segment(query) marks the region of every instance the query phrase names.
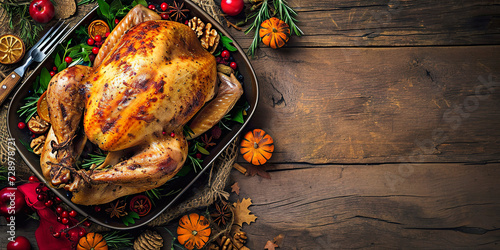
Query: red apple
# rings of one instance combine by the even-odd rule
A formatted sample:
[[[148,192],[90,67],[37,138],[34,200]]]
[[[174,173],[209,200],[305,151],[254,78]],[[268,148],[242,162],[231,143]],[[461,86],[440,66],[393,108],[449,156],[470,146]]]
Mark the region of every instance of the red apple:
[[[1,190],[0,191],[0,215],[8,216],[17,214],[23,209],[26,204],[24,195],[18,190],[14,188],[7,187]]]
[[[224,13],[230,16],[235,16],[239,14],[243,10],[244,6],[244,1],[242,0],[222,0],[221,3],[221,8]]]
[[[55,13],[54,6],[51,2],[50,0],[33,0],[30,5],[29,8],[29,12],[31,17],[37,22],[42,23],[46,23],[48,22],[54,17]]]
[[[7,250],[29,250],[31,249],[31,245],[29,241],[26,237],[22,236],[18,236],[14,241],[10,241],[7,245]]]

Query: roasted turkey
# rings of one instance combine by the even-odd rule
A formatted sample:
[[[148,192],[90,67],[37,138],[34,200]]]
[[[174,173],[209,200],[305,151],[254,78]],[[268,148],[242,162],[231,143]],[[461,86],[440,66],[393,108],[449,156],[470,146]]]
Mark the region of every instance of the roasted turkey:
[[[89,205],[106,203],[122,196],[142,192],[162,185],[179,171],[187,158],[187,142],[182,128],[217,93],[217,74],[215,57],[203,48],[193,31],[187,26],[177,22],[164,21],[153,11],[138,5],[131,10],[109,36],[95,60],[93,67],[79,66],[71,67],[54,76],[49,85],[47,95],[51,126],[41,157],[41,165],[44,175],[52,185],[73,192],[72,201],[78,204]],[[228,94],[220,90],[216,97],[202,109],[226,114],[242,94],[242,86],[222,76],[221,90],[230,88],[232,102],[225,101]],[[109,153],[104,163],[88,170],[75,168],[75,164],[88,140]]]

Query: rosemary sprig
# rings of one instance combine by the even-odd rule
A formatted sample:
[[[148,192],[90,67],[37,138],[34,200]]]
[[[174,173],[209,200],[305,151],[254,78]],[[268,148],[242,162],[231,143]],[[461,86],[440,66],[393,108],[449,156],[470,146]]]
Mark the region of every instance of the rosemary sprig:
[[[89,4],[94,2],[97,0],[83,0],[79,2],[78,2],[77,6]]]
[[[29,96],[24,99],[25,103],[17,112],[17,114],[18,112],[20,117],[25,116],[26,116],[25,122],[27,123],[31,118],[37,111],[37,103],[41,95],[45,90],[42,85],[41,87],[40,80],[40,76],[38,76],[35,80],[33,87],[33,91],[32,95]]]
[[[121,249],[133,246],[133,241],[134,239],[129,233],[116,231],[112,231],[112,232],[102,234],[104,239],[106,240],[107,245],[111,248],[117,249]]]
[[[86,169],[90,168],[93,164],[97,164],[95,165],[98,166],[102,164],[106,158],[106,154],[100,150],[95,154],[88,153],[90,154],[87,155],[91,158],[85,158],[81,166],[82,168]]]
[[[268,6],[268,0],[264,0],[258,12],[252,15],[249,19],[255,17],[254,21],[253,22],[249,28],[245,31],[245,34],[247,34],[253,30],[255,31],[254,34],[254,38],[247,52],[251,57],[253,57],[258,46],[261,40],[258,30],[263,21],[264,21],[270,18],[270,12]]]
[[[279,19],[282,20],[287,23],[290,27],[290,28],[295,35],[300,36],[304,34],[297,26],[295,23],[298,22],[294,17],[298,15],[297,14],[293,9],[289,7],[287,2],[285,1],[287,0],[274,0],[274,6],[276,10],[276,13]]]
[[[43,26],[34,22],[29,15],[29,7],[30,1],[1,0],[0,1],[0,5],[8,16],[9,20],[9,25],[10,29],[15,30],[19,30],[19,35],[22,40],[26,43],[27,47],[32,46],[37,41],[37,37],[39,33],[43,30]]]

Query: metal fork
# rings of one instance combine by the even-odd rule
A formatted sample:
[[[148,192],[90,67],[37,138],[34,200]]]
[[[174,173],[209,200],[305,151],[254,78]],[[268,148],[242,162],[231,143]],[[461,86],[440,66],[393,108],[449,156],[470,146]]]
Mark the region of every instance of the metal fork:
[[[56,47],[61,41],[62,37],[69,25],[63,21],[58,23],[50,29],[26,54],[25,58],[23,62],[22,66],[17,68],[10,74],[0,83],[0,104],[2,104],[9,94],[24,75],[29,65],[30,65],[34,62],[42,62],[47,56],[51,54]]]

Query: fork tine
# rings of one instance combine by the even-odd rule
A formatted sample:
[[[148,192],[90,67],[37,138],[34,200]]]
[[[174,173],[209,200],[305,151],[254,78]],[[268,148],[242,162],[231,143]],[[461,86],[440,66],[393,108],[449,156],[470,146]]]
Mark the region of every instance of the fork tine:
[[[60,25],[61,21],[60,23],[59,21],[58,23],[49,29],[38,41],[35,45],[33,45],[27,54],[27,55],[31,55],[31,52],[37,48],[51,33],[54,28],[59,25]],[[62,23],[66,22],[64,21],[62,22]]]
[[[47,43],[48,42],[52,41],[55,39],[51,39],[59,30],[63,25],[64,24],[64,20],[60,25],[55,28],[56,29],[52,31],[54,32],[51,32],[50,36],[41,43],[38,48],[40,49],[44,48]]]
[[[50,43],[46,46],[45,47],[42,51],[42,53],[46,54],[46,52],[54,48],[54,43],[58,42],[60,36],[64,34],[64,31],[68,28],[69,24],[68,24],[60,31],[55,38],[51,39]]]

